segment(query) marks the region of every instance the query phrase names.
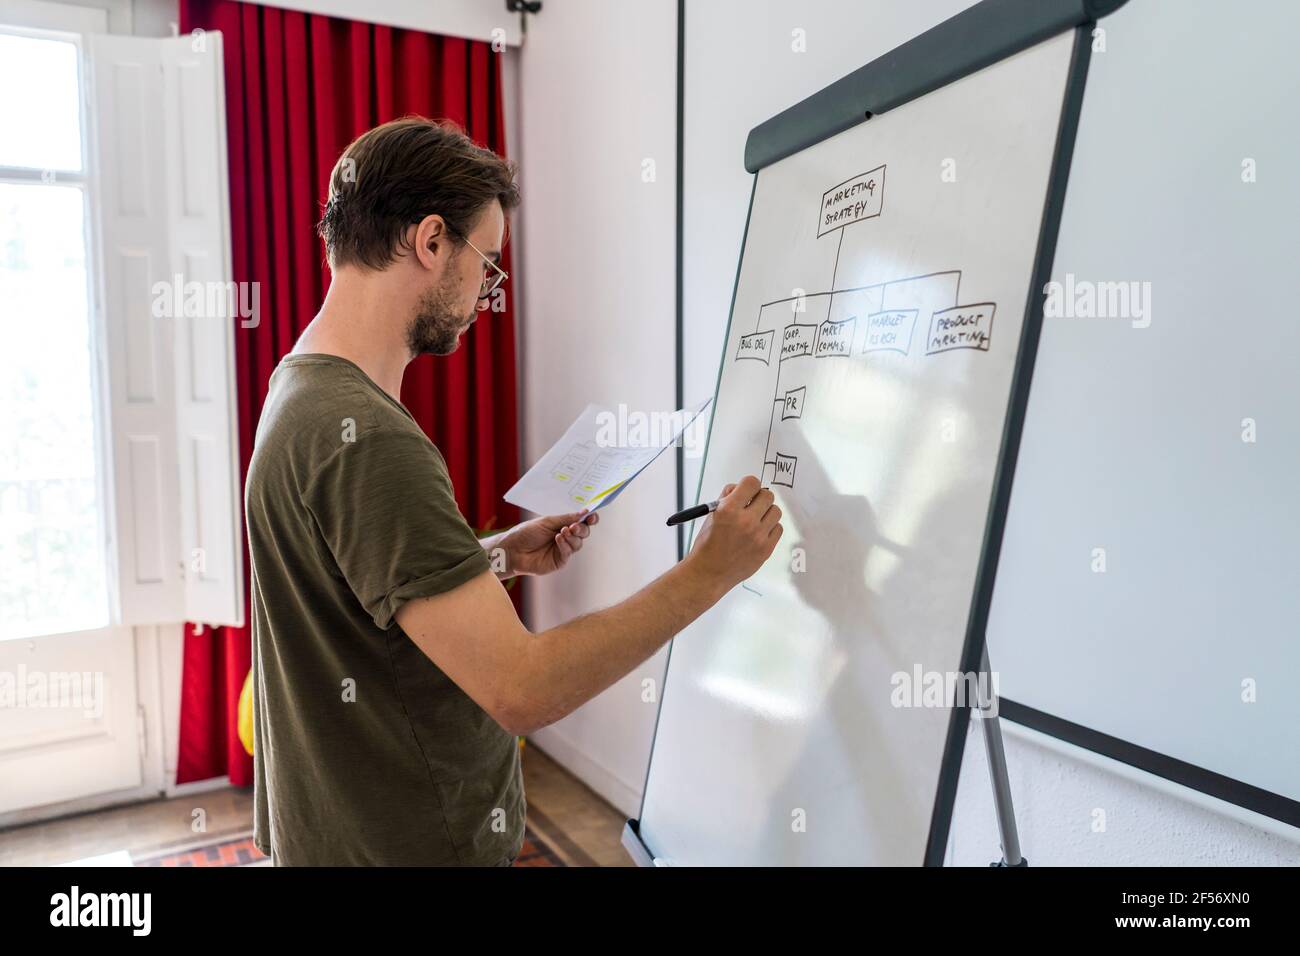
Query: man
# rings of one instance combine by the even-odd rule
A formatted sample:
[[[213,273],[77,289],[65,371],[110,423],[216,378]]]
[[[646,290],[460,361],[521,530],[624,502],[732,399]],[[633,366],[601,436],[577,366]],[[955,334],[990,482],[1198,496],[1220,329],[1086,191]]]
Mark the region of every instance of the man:
[[[350,145],[335,167],[320,228],[333,276],[324,304],[271,378],[247,480],[246,510],[252,567],[255,708],[255,842],[277,864],[509,864],[522,847],[525,806],[516,738],[560,719],[629,672],[764,563],[782,532],[772,494],[751,475],[723,489],[722,501],[684,561],[620,604],[534,635],[524,627],[498,578],[555,571],[583,546],[598,516],[583,512],[529,521],[487,542],[479,542],[457,509],[445,462],[398,399],[405,366],[420,353],[450,354],[498,283],[506,215],[520,200],[510,165],[448,126],[412,117],[373,128]],[[505,571],[494,573],[488,550],[505,555]]]

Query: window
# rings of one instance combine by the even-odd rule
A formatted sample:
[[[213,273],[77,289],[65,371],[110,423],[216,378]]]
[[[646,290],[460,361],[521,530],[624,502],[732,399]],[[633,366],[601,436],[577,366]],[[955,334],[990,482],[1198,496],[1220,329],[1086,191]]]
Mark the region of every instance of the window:
[[[0,88],[8,91],[0,101],[0,395],[0,640],[105,627],[110,618],[105,472],[92,303],[88,175],[85,161],[80,48],[74,40],[17,32],[0,32]]]
[[[220,36],[157,38],[0,27],[0,198],[0,610],[0,640],[99,629],[111,624],[243,623],[242,561],[233,324],[226,315],[157,314],[158,288],[228,288],[231,270]]]

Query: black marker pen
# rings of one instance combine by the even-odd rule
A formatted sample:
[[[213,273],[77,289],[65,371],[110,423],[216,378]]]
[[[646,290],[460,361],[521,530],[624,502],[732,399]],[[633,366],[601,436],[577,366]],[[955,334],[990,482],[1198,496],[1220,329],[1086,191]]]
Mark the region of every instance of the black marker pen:
[[[719,503],[718,499],[708,503],[697,505],[678,512],[669,517],[666,522],[668,526],[673,526],[703,517],[715,511]]]

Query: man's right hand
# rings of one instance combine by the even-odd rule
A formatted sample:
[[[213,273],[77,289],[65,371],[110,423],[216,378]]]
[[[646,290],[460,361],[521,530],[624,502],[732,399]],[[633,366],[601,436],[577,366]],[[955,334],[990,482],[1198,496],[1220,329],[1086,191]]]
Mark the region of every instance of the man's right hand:
[[[772,491],[762,488],[758,478],[751,475],[723,488],[718,506],[697,536],[687,561],[702,574],[719,584],[724,592],[747,579],[756,572],[772,553],[783,532],[780,508],[775,505]]]

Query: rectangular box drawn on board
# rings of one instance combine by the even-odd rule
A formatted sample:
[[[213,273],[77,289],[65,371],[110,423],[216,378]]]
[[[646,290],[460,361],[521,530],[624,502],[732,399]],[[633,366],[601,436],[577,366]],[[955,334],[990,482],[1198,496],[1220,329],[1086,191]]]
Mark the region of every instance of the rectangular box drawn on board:
[[[750,359],[761,361],[765,364],[768,364],[775,332],[769,330],[741,336],[736,357],[737,360]]]
[[[878,351],[897,351],[906,355],[910,349],[910,344],[919,310],[915,309],[885,311],[868,315],[866,339],[862,348],[863,353]]]
[[[882,165],[843,182],[823,193],[819,213],[817,237],[821,236],[853,223],[878,216],[882,213],[885,174],[886,166]]]
[[[827,320],[820,324],[814,349],[814,356],[818,358],[833,356],[849,356],[854,338],[856,326],[856,316],[836,321]]]
[[[995,303],[979,303],[968,305],[962,305],[933,313],[925,354],[931,354],[956,349],[973,349],[988,352],[995,309]]]
[[[769,484],[786,486],[792,488],[794,484],[795,472],[797,461],[796,457],[776,453],[774,461],[771,465],[773,473]]]
[[[784,420],[802,417],[803,406],[806,393],[806,385],[787,391],[782,402],[781,419]]]
[[[801,356],[811,355],[817,328],[815,324],[796,324],[787,325],[783,332],[783,339],[780,355],[780,361]]]

